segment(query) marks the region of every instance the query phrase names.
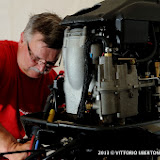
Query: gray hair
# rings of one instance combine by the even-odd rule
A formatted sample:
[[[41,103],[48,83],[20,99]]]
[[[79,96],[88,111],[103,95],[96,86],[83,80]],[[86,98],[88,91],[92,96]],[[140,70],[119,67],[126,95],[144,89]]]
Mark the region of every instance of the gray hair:
[[[64,31],[65,27],[60,25],[61,19],[58,15],[47,12],[45,12],[43,13],[34,15],[30,17],[29,21],[24,30],[24,39],[26,42],[31,40],[32,37],[35,33],[39,32],[38,33],[42,34],[44,38],[41,40],[47,44],[48,48],[61,49],[63,44]]]

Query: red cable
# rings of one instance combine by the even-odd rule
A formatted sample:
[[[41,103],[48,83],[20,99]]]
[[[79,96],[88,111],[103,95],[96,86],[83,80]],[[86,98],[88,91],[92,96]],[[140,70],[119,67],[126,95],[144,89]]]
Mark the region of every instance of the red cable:
[[[31,139],[30,150],[32,150],[33,144],[34,143],[35,135],[33,135]],[[31,152],[29,152],[28,155],[29,157],[31,154]]]

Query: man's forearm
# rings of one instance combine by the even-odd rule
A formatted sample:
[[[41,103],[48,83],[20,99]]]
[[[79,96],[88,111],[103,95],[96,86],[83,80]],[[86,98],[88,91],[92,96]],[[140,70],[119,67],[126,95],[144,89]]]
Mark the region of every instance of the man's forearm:
[[[29,150],[30,146],[30,141],[28,141],[28,142],[24,144],[18,143],[16,139],[0,124],[0,153],[5,152],[19,151],[22,150]],[[27,157],[27,153],[21,153],[17,154],[8,154],[4,156],[10,160],[23,160]]]
[[[16,139],[3,127],[0,123],[0,152],[8,152],[9,151],[12,144],[16,143]]]

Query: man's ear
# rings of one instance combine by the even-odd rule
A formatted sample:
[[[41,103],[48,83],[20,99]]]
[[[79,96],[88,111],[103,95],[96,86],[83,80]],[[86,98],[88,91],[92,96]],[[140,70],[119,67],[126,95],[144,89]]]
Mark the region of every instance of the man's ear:
[[[24,43],[24,32],[22,32],[20,36],[19,45],[20,46],[22,46]]]

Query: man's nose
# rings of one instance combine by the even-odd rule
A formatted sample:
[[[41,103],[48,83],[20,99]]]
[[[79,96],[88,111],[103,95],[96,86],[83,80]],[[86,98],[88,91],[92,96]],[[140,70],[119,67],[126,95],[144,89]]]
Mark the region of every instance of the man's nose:
[[[38,69],[40,72],[44,72],[46,65],[47,64],[42,63],[40,64],[38,64]]]
[[[44,72],[46,65],[46,63],[41,61],[39,61],[38,66],[38,68],[40,72]]]

